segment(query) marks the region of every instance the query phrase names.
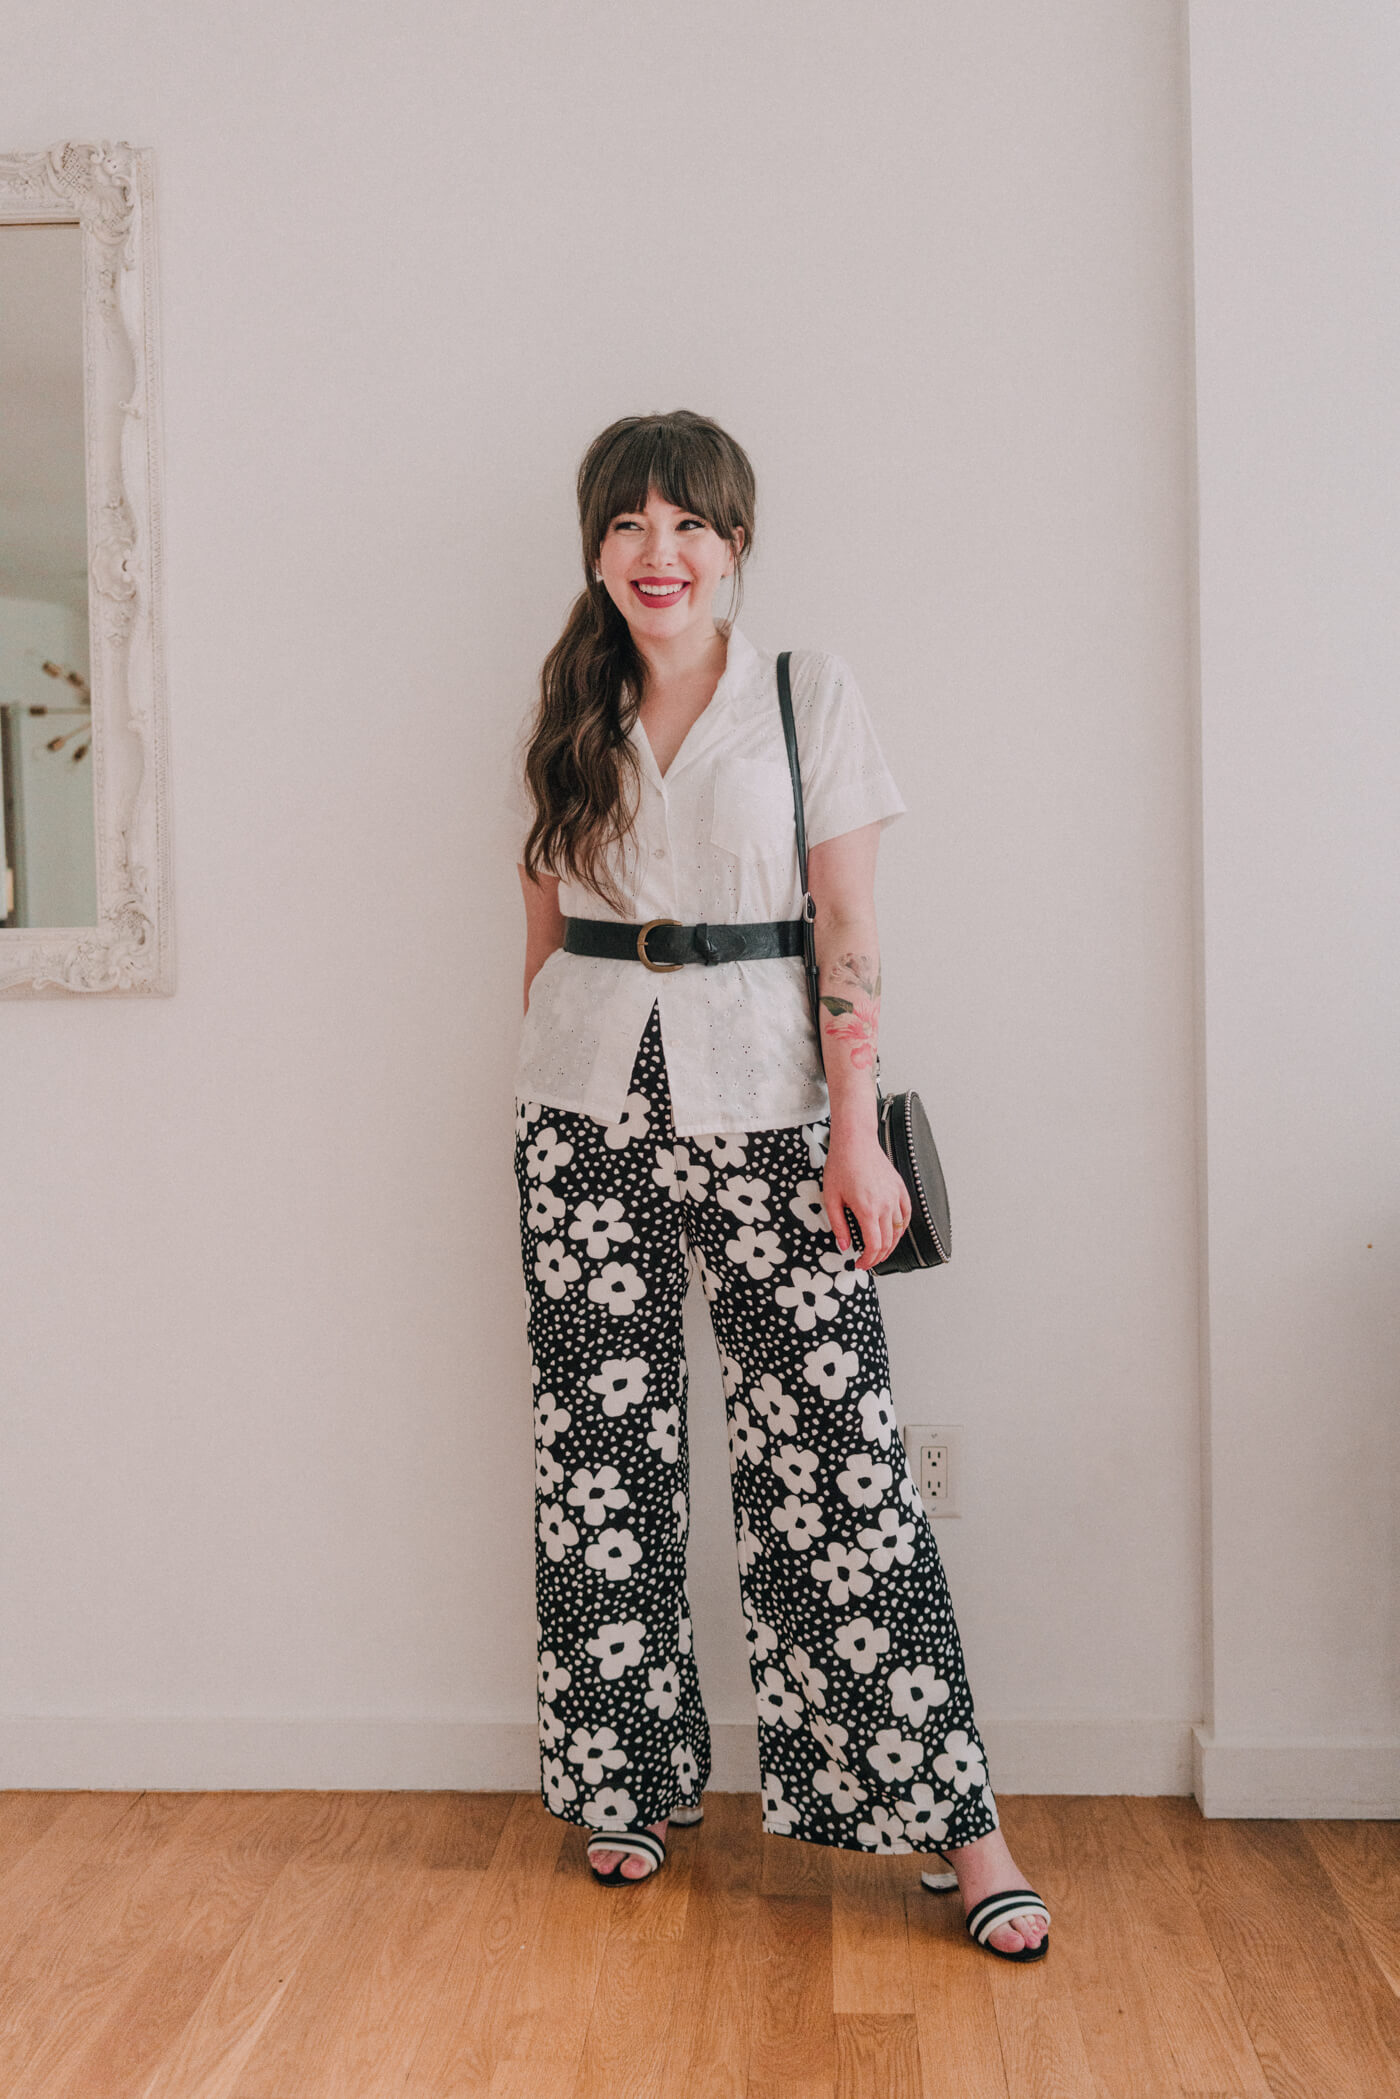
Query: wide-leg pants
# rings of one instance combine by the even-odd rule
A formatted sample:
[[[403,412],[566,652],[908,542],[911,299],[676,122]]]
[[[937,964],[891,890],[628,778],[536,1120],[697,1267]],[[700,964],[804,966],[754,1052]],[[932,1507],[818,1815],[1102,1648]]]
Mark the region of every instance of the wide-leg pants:
[[[553,1814],[599,1831],[646,1824],[701,1793],[710,1775],[710,1735],[697,1677],[686,1583],[689,1485],[683,1303],[692,1266],[708,1299],[726,1395],[740,1588],[757,1709],[765,1832],[848,1849],[895,1853],[970,1842],[998,1824],[943,1567],[896,1428],[876,1283],[836,1246],[820,1200],[828,1121],[745,1134],[676,1139],[655,1005],[639,1045],[623,1120],[610,1125],[571,1111],[518,1101],[516,1159],[535,1410],[539,1723],[542,1795]]]

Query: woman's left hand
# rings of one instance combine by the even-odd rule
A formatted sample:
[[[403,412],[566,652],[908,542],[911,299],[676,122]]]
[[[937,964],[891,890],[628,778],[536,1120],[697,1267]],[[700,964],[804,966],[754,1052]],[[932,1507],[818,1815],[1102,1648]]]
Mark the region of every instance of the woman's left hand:
[[[822,1185],[824,1206],[841,1252],[847,1251],[852,1243],[845,1211],[850,1210],[859,1229],[863,1250],[854,1265],[859,1269],[873,1269],[888,1257],[909,1224],[912,1206],[904,1181],[885,1155],[874,1134],[843,1137],[833,1131],[824,1167]]]

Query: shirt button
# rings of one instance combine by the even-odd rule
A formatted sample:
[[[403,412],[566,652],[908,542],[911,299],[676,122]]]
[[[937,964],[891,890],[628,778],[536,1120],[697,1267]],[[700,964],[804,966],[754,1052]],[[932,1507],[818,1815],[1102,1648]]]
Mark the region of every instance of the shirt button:
[[[664,860],[667,856],[665,847],[655,847],[653,850],[654,857]]]

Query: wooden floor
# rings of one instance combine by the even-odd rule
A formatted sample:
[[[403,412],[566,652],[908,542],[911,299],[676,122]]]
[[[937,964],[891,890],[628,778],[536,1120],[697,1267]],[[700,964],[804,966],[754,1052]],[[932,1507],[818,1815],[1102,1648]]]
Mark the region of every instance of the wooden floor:
[[[601,1889],[586,1875],[580,1831],[549,1817],[535,1795],[435,1793],[126,1794],[0,1793],[0,2094],[7,2099],[575,2099],[1233,2099],[1388,2099],[1400,2093],[1400,1824],[1205,1821],[1185,1799],[1019,1798],[1000,1803],[1018,1861],[1054,1911],[1049,1959],[1031,1968],[997,1962],[961,1935],[957,1899],[923,1892],[916,1856],[880,1859],[761,1836],[755,1796],[709,1794],[702,1826],[673,1834],[665,1871],[637,1889]]]

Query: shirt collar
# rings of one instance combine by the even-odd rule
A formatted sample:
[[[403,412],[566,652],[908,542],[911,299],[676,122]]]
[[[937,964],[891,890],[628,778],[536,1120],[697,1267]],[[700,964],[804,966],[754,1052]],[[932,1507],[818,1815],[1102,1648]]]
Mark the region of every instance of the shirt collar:
[[[660,772],[641,721],[635,720],[629,734],[648,773],[662,790],[711,743],[732,703],[750,690],[763,667],[758,650],[736,626],[729,630],[725,668],[703,713],[692,724],[664,777]]]

